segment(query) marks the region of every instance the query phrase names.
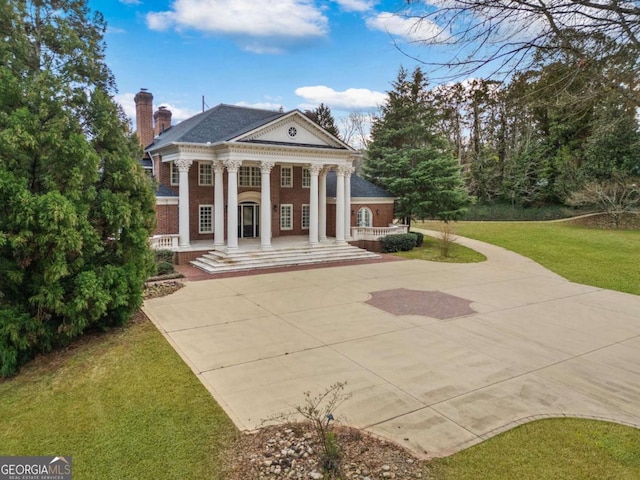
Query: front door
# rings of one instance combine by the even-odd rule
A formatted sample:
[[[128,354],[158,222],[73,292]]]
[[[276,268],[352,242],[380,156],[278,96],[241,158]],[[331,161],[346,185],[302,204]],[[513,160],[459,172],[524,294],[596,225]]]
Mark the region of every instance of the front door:
[[[239,229],[238,234],[239,238],[253,238],[259,236],[259,205],[253,202],[248,202],[242,203],[238,206]]]

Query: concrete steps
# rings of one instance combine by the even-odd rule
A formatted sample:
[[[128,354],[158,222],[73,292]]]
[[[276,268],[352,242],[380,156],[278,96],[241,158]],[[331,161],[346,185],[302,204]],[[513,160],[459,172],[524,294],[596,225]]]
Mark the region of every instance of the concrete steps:
[[[253,269],[301,265],[345,261],[380,258],[380,255],[349,245],[321,245],[316,247],[306,246],[267,250],[251,250],[230,252],[212,251],[190,262],[194,266],[211,274],[220,273],[242,271]]]

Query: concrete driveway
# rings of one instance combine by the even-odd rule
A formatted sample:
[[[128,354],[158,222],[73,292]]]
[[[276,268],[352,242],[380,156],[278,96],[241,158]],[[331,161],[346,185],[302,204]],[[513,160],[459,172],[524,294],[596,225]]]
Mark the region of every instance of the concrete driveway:
[[[423,457],[447,455],[527,421],[543,417],[574,416],[605,419],[640,426],[640,297],[568,282],[530,260],[495,246],[461,238],[457,241],[486,254],[489,260],[479,264],[448,264],[417,261],[405,261],[326,268],[192,282],[173,295],[145,302],[145,311],[241,430],[254,430],[265,419],[301,404],[305,390],[318,394],[337,381],[345,381],[353,396],[336,412],[345,423],[365,429],[407,447]],[[406,316],[385,312],[385,305],[402,308],[406,294],[419,299]]]

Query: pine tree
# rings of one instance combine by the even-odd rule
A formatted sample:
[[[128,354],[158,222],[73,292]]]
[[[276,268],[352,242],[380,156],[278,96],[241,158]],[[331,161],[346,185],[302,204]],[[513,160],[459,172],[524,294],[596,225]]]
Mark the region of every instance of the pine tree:
[[[337,138],[341,138],[340,133],[335,123],[335,120],[329,107],[322,103],[317,108],[312,111],[306,111],[305,114],[308,118],[312,119],[314,122]]]
[[[91,327],[106,327],[124,323],[141,303],[143,284],[153,265],[147,243],[155,222],[153,190],[137,162],[140,152],[130,137],[124,116],[113,100],[114,81],[104,62],[104,21],[99,13],[92,16],[84,0],[49,0],[31,1],[9,0],[0,7],[0,30],[3,40],[0,52],[0,272],[0,375],[9,375],[35,354],[65,344]]]
[[[405,69],[401,68],[381,112],[381,116],[375,119],[372,127],[371,138],[364,167],[364,174],[369,180],[397,196],[396,214],[404,218],[407,224],[414,218],[440,218],[446,221],[459,219],[471,199],[464,187],[457,162],[447,150],[445,141],[437,131],[438,117],[428,101],[428,82],[420,68],[416,68],[410,76]]]

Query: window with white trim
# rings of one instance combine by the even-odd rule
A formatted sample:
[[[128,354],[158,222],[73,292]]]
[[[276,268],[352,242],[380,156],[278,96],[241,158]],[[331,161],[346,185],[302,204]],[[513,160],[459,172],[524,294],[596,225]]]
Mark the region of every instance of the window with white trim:
[[[303,205],[302,206],[302,210],[301,223],[302,229],[309,229],[310,227],[310,205],[306,204],[305,204]]]
[[[311,184],[311,176],[310,169],[308,168],[303,168],[302,175],[302,187],[305,188],[310,188]]]
[[[198,162],[199,167],[198,172],[199,173],[198,180],[198,184],[201,186],[209,186],[213,185],[212,164],[208,162]]]
[[[239,186],[244,187],[261,187],[261,170],[259,167],[247,166],[240,166],[238,174],[238,181]]]
[[[372,211],[367,207],[361,207],[357,212],[356,227],[372,227],[372,217],[373,219]]]
[[[199,205],[199,234],[213,233],[213,205]]]
[[[293,230],[293,204],[284,204],[280,206],[280,230]]]
[[[293,187],[293,167],[289,166],[281,166],[280,175],[280,186],[284,188],[289,188]]]
[[[173,187],[179,185],[179,171],[178,167],[175,162],[171,162],[171,168],[170,183]]]

